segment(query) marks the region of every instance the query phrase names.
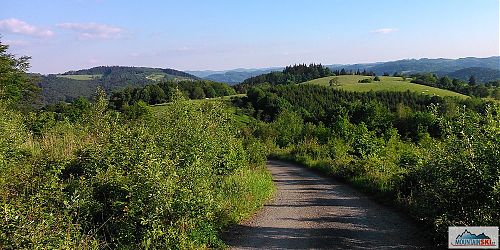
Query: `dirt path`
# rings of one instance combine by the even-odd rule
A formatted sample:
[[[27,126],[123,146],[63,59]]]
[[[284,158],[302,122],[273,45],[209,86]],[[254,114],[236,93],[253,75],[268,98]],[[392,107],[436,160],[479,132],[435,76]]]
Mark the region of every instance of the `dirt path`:
[[[276,196],[260,211],[251,219],[230,229],[224,236],[227,244],[233,249],[400,249],[424,248],[430,244],[418,229],[406,218],[396,212],[373,201],[362,194],[345,185],[319,175],[305,168],[293,164],[277,161],[269,161],[268,165],[277,188]]]

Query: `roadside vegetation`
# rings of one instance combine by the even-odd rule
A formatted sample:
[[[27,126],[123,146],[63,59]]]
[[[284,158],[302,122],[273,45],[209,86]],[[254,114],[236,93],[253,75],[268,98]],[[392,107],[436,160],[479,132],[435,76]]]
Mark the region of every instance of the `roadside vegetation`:
[[[161,115],[154,115],[139,104],[127,112],[112,109],[103,90],[98,91],[92,101],[80,97],[71,103],[49,106],[41,110],[19,108],[32,106],[37,88],[26,77],[27,59],[19,59],[7,53],[7,45],[0,45],[1,70],[0,99],[0,249],[31,249],[40,248],[87,249],[106,248],[185,249],[218,248],[224,246],[218,234],[226,226],[249,216],[272,194],[272,178],[265,168],[265,154],[259,141],[249,140],[241,134],[231,110],[221,102],[184,102],[182,91],[174,92],[171,105],[165,106]]]

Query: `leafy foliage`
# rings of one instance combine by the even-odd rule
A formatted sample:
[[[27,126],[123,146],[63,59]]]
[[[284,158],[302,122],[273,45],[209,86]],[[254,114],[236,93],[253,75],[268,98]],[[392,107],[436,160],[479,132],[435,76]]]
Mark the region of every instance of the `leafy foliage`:
[[[39,89],[33,82],[33,79],[25,74],[29,67],[29,62],[30,57],[22,56],[24,57],[17,58],[13,55],[7,52],[9,46],[4,44],[0,40],[0,102],[8,103],[8,105],[17,109],[29,110],[32,106],[34,100],[38,97]]]
[[[455,78],[453,80],[446,76],[439,78],[436,74],[427,73],[425,74],[417,74],[413,75],[414,79],[412,82],[429,86],[441,88],[450,90],[472,96],[481,97],[486,97],[490,96],[494,98],[496,97],[495,92],[500,86],[498,81],[493,81],[486,83],[478,84],[474,75],[470,75],[468,83]]]
[[[236,222],[256,208],[267,198],[271,189],[270,175],[261,168],[265,154],[255,153],[262,149],[254,143],[244,146],[231,122],[231,114],[219,103],[173,103],[160,117],[152,116],[135,119],[108,110],[105,96],[102,91],[90,108],[82,108],[81,120],[69,121],[73,111],[53,116],[51,123],[44,119],[45,127],[40,129],[39,136],[32,137],[21,116],[2,107],[0,187],[1,203],[0,243],[5,247],[30,248],[38,246],[69,247],[81,246],[85,248],[93,246],[159,248],[196,248],[204,246],[221,246],[217,232],[226,224]],[[33,116],[44,116],[48,111]]]
[[[214,82],[203,80],[198,81],[183,81],[177,82],[169,81],[161,82],[157,84],[151,84],[141,88],[126,88],[122,90],[114,92],[111,96],[111,102],[115,109],[124,110],[140,101],[144,102],[151,105],[163,103],[172,101],[175,96],[174,94],[178,91],[187,98],[192,99],[200,99],[227,96],[236,94],[236,92],[229,86],[227,84]]]

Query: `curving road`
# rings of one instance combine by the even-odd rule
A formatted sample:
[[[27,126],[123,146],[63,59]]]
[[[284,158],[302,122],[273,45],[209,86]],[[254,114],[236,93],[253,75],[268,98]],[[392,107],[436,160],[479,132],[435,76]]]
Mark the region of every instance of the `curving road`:
[[[401,249],[432,248],[426,238],[412,222],[398,213],[371,200],[367,197],[342,183],[318,175],[312,171],[294,164],[277,161],[268,161],[268,167],[272,174],[277,190],[275,197],[260,211],[252,218],[230,229],[223,237],[227,245],[232,249]]]

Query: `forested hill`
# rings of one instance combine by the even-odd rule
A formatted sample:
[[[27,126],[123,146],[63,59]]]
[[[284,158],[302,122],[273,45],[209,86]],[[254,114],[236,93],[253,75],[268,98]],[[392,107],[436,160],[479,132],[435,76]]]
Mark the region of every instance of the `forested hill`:
[[[200,78],[181,71],[170,69],[139,67],[109,66],[101,66],[88,69],[69,71],[62,74],[40,75],[36,75],[38,84],[42,89],[42,104],[48,104],[63,101],[70,101],[80,96],[89,97],[96,91],[97,87],[101,87],[108,93],[118,89],[122,89],[126,87],[141,87],[161,81],[167,80],[172,81],[195,80]]]
[[[134,67],[123,66],[99,66],[88,69],[85,69],[73,71],[69,71],[62,74],[63,75],[101,75],[124,74],[165,74],[169,76],[173,76],[189,78],[196,79],[197,77],[182,71],[174,70],[176,69],[164,68]]]
[[[287,66],[283,71],[279,72],[272,72],[265,74],[263,74],[253,77],[247,79],[240,84],[236,85],[235,87],[238,91],[242,92],[246,91],[250,87],[264,83],[268,83],[272,85],[287,84],[295,84],[319,78],[333,75],[333,72],[328,68],[320,64],[312,64],[308,65],[304,64],[298,64],[300,65]]]
[[[477,67],[469,67],[471,68],[467,68],[455,71],[446,75],[450,77],[451,78],[456,78],[462,80],[467,80],[471,77],[469,76],[474,76],[478,82],[482,82],[482,83],[500,79],[500,69],[496,69]]]

